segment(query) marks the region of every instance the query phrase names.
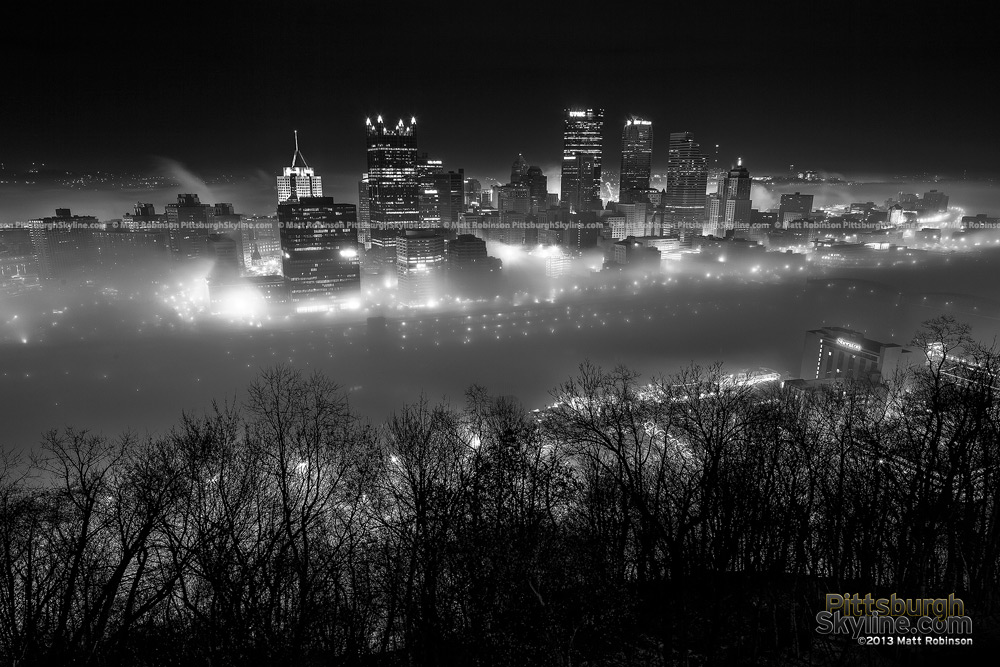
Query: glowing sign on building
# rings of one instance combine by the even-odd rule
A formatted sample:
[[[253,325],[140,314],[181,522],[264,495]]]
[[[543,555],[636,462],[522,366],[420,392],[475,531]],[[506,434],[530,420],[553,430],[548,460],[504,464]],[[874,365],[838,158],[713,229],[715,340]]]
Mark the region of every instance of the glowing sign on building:
[[[837,344],[848,349],[860,352],[862,348],[861,344],[841,338],[837,338],[836,341]]]

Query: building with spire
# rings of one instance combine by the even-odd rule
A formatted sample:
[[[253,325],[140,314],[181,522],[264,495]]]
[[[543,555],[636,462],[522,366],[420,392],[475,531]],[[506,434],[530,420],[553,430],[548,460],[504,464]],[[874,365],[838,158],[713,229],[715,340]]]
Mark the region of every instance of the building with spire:
[[[321,177],[315,175],[313,168],[309,167],[299,148],[297,130],[294,131],[295,147],[291,165],[283,168],[283,174],[277,177],[278,204],[307,197],[322,197],[323,193]]]

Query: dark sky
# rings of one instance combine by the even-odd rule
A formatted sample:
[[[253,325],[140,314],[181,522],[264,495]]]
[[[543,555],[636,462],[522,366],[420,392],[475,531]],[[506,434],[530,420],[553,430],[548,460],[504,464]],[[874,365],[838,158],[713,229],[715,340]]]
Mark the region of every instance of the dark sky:
[[[553,168],[559,160],[562,107],[577,104],[606,107],[606,164],[617,165],[617,129],[628,112],[645,115],[655,122],[654,166],[664,164],[667,133],[689,129],[705,145],[721,144],[720,163],[742,156],[751,170],[777,171],[788,164],[845,173],[991,174],[1000,143],[991,104],[996,72],[989,24],[973,5],[877,2],[785,3],[606,3],[597,11],[577,2],[549,11],[541,3],[359,2],[346,10],[341,2],[300,1],[284,3],[129,4],[79,3],[68,9],[33,2],[0,44],[6,66],[0,117],[0,160],[16,168],[37,160],[54,167],[153,170],[159,156],[179,161],[199,174],[276,172],[291,158],[291,129],[299,129],[305,155],[326,179],[355,179],[365,166],[363,121],[367,114],[417,115],[420,148],[473,176],[503,176],[518,151],[532,163]]]

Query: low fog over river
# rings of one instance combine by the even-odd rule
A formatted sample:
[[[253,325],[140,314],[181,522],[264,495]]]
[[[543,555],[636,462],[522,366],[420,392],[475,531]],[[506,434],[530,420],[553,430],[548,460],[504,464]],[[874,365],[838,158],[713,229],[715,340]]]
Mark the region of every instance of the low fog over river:
[[[368,333],[363,315],[349,321],[320,316],[302,319],[293,328],[250,329],[200,323],[187,330],[135,332],[136,306],[117,303],[85,307],[76,328],[95,331],[82,341],[56,336],[25,344],[7,337],[1,347],[0,400],[4,415],[2,443],[5,448],[32,447],[44,430],[72,425],[113,435],[129,428],[140,432],[164,430],[177,421],[182,410],[202,411],[211,407],[211,400],[240,399],[243,389],[263,367],[281,363],[326,373],[350,392],[354,408],[377,422],[423,392],[430,400],[460,403],[469,384],[480,383],[496,393],[517,395],[529,409],[552,402],[547,393],[587,359],[604,366],[625,364],[645,374],[672,373],[689,363],[724,362],[731,371],[762,366],[797,376],[805,331],[825,324],[851,326],[878,340],[907,343],[921,322],[945,311],[973,325],[976,338],[988,341],[1000,332],[1000,304],[996,298],[995,268],[1000,252],[991,251],[942,259],[935,266],[828,273],[777,284],[743,283],[737,280],[683,280],[636,290],[618,289],[548,303],[412,315],[390,314],[382,337]]]

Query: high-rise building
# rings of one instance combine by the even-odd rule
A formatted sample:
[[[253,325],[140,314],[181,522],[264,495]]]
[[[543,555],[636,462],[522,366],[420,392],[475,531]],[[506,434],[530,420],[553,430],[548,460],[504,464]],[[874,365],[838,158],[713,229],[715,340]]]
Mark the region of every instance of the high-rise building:
[[[645,195],[645,191],[650,188],[653,138],[652,122],[634,116],[626,120],[622,135],[622,154],[619,187],[619,201],[630,203]]]
[[[814,197],[812,194],[802,194],[796,192],[793,194],[782,194],[780,197],[778,217],[778,222],[783,228],[787,228],[787,223],[797,220],[810,219]]]
[[[297,136],[297,131],[295,131],[295,148],[290,166],[284,167],[282,175],[277,177],[278,204],[280,204],[291,199],[299,199],[305,197],[322,197],[323,193],[321,177],[315,175],[313,168],[309,167],[299,148]]]
[[[676,224],[701,223],[704,216],[708,175],[708,161],[690,132],[671,133],[669,139],[666,198],[665,205]]]
[[[468,178],[464,184],[464,198],[465,196],[464,207],[466,210],[472,207],[479,207],[482,188],[481,183],[478,179]]]
[[[512,165],[510,181],[511,184],[519,184],[526,175],[527,174],[528,166],[527,162],[524,160],[523,155],[519,153]]]
[[[415,130],[416,120],[412,117],[408,125],[401,120],[393,127],[387,126],[379,115],[374,124],[370,119],[366,119],[367,137],[367,154],[370,220],[372,229],[397,231],[420,226],[416,137]]]
[[[530,166],[527,171],[521,182],[528,187],[530,206],[533,213],[539,210],[545,210],[548,206],[547,178],[539,166]]]
[[[561,174],[561,201],[573,210],[580,211],[601,209],[602,167],[602,138],[604,109],[566,109],[564,123],[564,144]]]
[[[364,173],[358,183],[359,202],[358,207],[358,232],[359,242],[366,248],[370,248],[371,236],[371,224],[368,174]]]
[[[859,332],[841,327],[826,327],[806,332],[800,377],[806,380],[834,380],[851,379],[863,381],[879,382],[892,379],[896,374],[912,364],[919,363],[913,351],[897,344],[880,342],[869,339]]]
[[[719,183],[716,197],[708,197],[706,209],[708,221],[707,232],[719,236],[726,236],[729,230],[747,230],[751,221],[751,195],[752,183],[750,175],[740,159],[736,167],[728,171]]]
[[[427,305],[437,297],[436,288],[441,277],[445,258],[445,237],[442,229],[410,229],[401,233],[396,241],[397,260],[396,262],[399,296],[402,301],[409,305]]]
[[[528,186],[523,184],[508,184],[504,185],[493,186],[497,196],[497,209],[502,215],[505,213],[514,213],[529,214],[531,205],[530,198],[530,192]]]
[[[332,197],[302,198],[297,201],[288,201],[278,206],[278,215],[282,253],[282,272],[289,284],[289,294],[292,302],[312,302],[319,307],[330,304],[335,297],[349,297],[360,290],[360,274],[356,207],[352,204],[334,204]]]

